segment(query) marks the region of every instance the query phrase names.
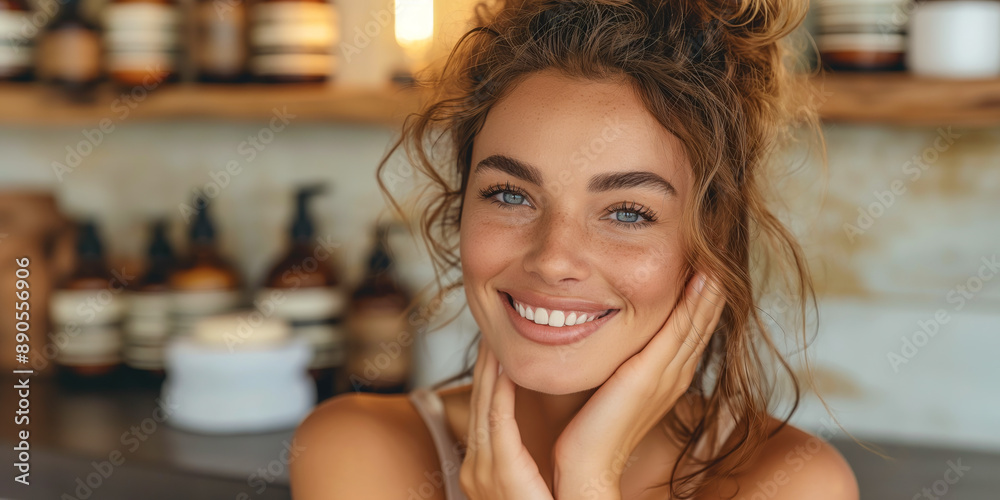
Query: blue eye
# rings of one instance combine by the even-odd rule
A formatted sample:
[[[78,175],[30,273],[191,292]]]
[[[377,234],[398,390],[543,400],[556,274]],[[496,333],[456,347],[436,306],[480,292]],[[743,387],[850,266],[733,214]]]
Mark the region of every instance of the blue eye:
[[[639,221],[640,216],[637,212],[631,211],[615,211],[615,217],[618,222],[631,223]]]
[[[517,206],[531,206],[527,199],[526,194],[517,187],[505,182],[504,184],[497,184],[484,189],[480,190],[480,197],[485,200],[488,200],[502,208],[511,209]]]
[[[658,220],[656,214],[650,210],[633,202],[623,203],[607,209],[608,217],[613,223],[623,227],[627,227],[633,229],[643,227]]]
[[[517,205],[522,204],[524,200],[524,196],[520,194],[514,193],[507,191],[505,191],[501,193],[502,195],[502,201],[505,203]]]

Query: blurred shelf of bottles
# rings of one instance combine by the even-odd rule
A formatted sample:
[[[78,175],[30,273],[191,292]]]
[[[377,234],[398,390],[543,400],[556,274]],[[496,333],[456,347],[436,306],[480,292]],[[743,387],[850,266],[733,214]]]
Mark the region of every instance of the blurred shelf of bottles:
[[[813,4],[817,10],[815,32],[823,67],[837,71],[907,71],[919,77],[950,79],[986,79],[1000,77],[1000,2],[993,0],[819,0]]]
[[[412,296],[399,279],[388,244],[389,224],[376,226],[364,279],[350,289],[343,281],[335,252],[318,243],[308,201],[323,192],[322,185],[308,185],[295,191],[295,214],[288,227],[286,246],[256,287],[246,286],[228,257],[220,252],[210,204],[200,197],[192,201],[196,212],[188,223],[186,252],[179,256],[169,239],[167,220],[150,220],[147,249],[142,270],[109,267],[99,226],[94,220],[76,220],[61,242],[74,247],[71,272],[62,273],[48,296],[50,336],[35,335],[31,363],[38,371],[50,370],[66,386],[96,389],[134,384],[160,386],[195,399],[199,390],[205,392],[204,400],[233,398],[227,409],[240,408],[248,401],[269,401],[264,383],[248,383],[248,376],[281,381],[285,389],[275,388],[275,397],[285,397],[299,386],[298,406],[311,405],[342,392],[402,393],[412,389],[413,368],[411,348],[416,330],[409,312]],[[226,409],[222,408],[206,416],[193,415],[191,427],[210,426]],[[288,372],[303,348],[308,352],[300,373]],[[240,411],[233,419],[252,418],[253,411]],[[303,415],[292,415],[286,425]]]
[[[0,0],[0,82],[39,82],[35,85],[4,84],[0,91],[0,102],[12,102],[13,114],[2,119],[9,123],[33,123],[32,117],[56,107],[86,106],[99,102],[105,113],[113,97],[167,93],[178,86],[203,89],[212,95],[188,106],[191,94],[177,96],[150,114],[155,117],[214,116],[229,118],[259,115],[221,108],[204,109],[206,99],[220,99],[232,109],[248,105],[268,90],[261,83],[273,89],[283,87],[268,84],[294,84],[300,90],[331,85],[307,85],[338,81],[341,45],[339,9],[329,0]],[[400,97],[392,94],[407,88],[412,82],[411,72],[420,65],[402,61],[403,48],[395,47],[400,54],[380,56],[399,65],[384,83],[384,87],[352,85],[369,90],[366,98],[390,102],[349,111],[342,117],[332,110],[318,116],[380,122],[390,121],[385,109]],[[246,87],[257,93],[244,99],[227,100],[226,91]],[[18,96],[39,101],[26,108],[13,102]],[[352,93],[339,99],[341,105],[355,97]],[[308,91],[318,94],[307,99],[322,99],[316,88]],[[208,87],[223,87],[221,94]],[[404,112],[413,108],[403,101]]]

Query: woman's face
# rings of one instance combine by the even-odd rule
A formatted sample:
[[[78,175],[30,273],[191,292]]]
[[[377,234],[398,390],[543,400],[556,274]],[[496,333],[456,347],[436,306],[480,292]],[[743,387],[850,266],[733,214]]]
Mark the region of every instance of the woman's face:
[[[549,394],[566,394],[591,389],[605,382],[624,361],[641,350],[664,323],[684,286],[687,273],[680,231],[682,210],[691,190],[692,175],[680,140],[660,126],[627,84],[572,79],[550,70],[530,75],[491,109],[474,144],[468,185],[463,202],[460,243],[464,283],[470,308],[487,342],[512,380],[522,387]]]

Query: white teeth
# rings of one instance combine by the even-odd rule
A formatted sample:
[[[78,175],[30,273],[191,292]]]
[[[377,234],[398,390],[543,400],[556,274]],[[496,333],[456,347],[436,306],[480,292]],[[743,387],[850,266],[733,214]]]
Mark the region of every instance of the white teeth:
[[[548,324],[548,311],[545,309],[540,307],[536,309],[535,314],[534,322],[537,324]]]
[[[514,302],[514,306],[520,316],[541,325],[547,325],[553,327],[558,327],[578,325],[595,320],[598,315],[590,315],[574,312],[567,313],[559,310],[549,310],[539,307],[535,308]]]
[[[565,322],[565,317],[562,311],[555,310],[551,312],[551,314],[549,318],[548,325],[554,327],[560,327],[564,326]]]

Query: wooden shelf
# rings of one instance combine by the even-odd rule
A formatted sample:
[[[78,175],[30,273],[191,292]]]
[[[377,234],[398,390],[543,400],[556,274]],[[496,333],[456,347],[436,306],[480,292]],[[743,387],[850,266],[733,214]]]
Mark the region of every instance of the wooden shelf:
[[[343,122],[390,126],[400,125],[407,114],[417,110],[420,102],[419,93],[413,90],[390,86],[380,89],[347,88],[334,85],[262,85],[258,84],[220,85],[179,84],[165,85],[145,94],[140,90],[131,93],[108,85],[98,90],[96,101],[84,104],[74,103],[53,89],[39,84],[0,84],[0,125],[42,126],[65,125],[95,126],[106,117],[116,124],[122,122],[191,119],[206,119],[249,122],[270,120],[277,109],[295,115],[297,120]]]
[[[101,89],[95,102],[83,105],[71,103],[52,89],[40,84],[1,84],[0,89],[0,125],[41,126],[68,125],[95,126],[106,117],[113,122],[197,119],[252,122],[269,120],[277,109],[296,115],[296,120],[357,123],[397,127],[407,114],[418,110],[422,95],[417,91],[388,85],[380,89],[367,89],[322,85],[211,85],[183,84],[165,85],[144,96],[141,92],[134,95],[108,86]],[[821,116],[825,121],[918,126],[1000,126],[1000,79],[960,81],[918,78],[904,73],[828,73],[814,79],[821,92]]]
[[[828,73],[815,79],[821,91],[823,101],[819,112],[825,121],[920,126],[968,126],[975,127],[1000,125],[1000,79],[966,80],[951,80],[922,78],[903,73],[890,73],[876,74]]]

